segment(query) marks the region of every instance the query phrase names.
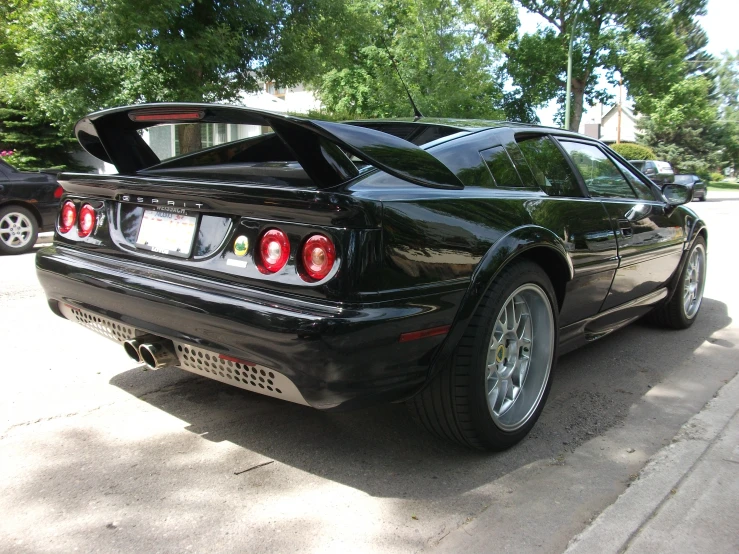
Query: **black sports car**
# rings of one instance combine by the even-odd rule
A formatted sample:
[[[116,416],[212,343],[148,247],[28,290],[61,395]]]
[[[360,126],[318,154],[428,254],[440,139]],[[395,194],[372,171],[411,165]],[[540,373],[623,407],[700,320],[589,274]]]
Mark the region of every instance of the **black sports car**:
[[[674,177],[674,182],[680,184],[688,186],[693,189],[693,199],[703,201],[707,200],[707,185],[699,176],[690,174],[676,174]]]
[[[4,161],[0,159],[0,254],[18,254],[27,252],[33,248],[39,232],[53,231],[59,207],[59,200],[63,191],[53,173],[41,172],[20,172]]]
[[[558,129],[499,122],[445,120],[329,122],[308,120],[242,108],[202,104],[151,104],[95,112],[77,124],[76,135],[87,152],[118,167],[119,175],[64,174],[61,179],[65,192],[54,243],[37,254],[38,275],[54,312],[120,342],[132,358],[154,369],[171,365],[247,390],[321,409],[342,409],[405,399],[422,423],[434,433],[472,447],[501,450],[521,440],[537,420],[548,394],[557,355],[604,336],[651,311],[655,321],[672,328],[689,328],[700,309],[706,272],[707,231],[701,219],[683,204],[691,200],[690,188],[670,183],[661,190],[599,141]],[[249,138],[248,133],[268,127],[273,131]]]

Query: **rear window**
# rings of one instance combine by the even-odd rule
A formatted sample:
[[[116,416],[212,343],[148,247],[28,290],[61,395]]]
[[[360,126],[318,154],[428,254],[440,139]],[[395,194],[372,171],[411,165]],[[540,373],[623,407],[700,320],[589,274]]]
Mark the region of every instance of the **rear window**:
[[[160,160],[162,161],[182,155],[189,154],[210,148],[265,134],[272,131],[269,127],[253,125],[218,123],[191,123],[186,124],[158,125],[141,131],[141,136]]]
[[[674,182],[678,184],[692,184],[693,182],[693,177],[690,175],[676,175],[674,178]]]

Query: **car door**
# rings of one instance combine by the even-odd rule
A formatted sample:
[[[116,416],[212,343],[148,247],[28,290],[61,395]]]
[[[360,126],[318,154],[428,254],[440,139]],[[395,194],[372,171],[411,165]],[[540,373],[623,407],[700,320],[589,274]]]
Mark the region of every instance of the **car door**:
[[[685,232],[674,210],[657,198],[654,190],[619,160],[609,154],[600,144],[568,138],[558,138],[559,142],[572,159],[592,198],[598,198],[606,210],[617,233],[619,265],[609,292],[600,310],[606,310],[647,295],[665,287],[677,268],[683,251]]]
[[[526,206],[535,224],[555,232],[562,240],[569,254],[574,270],[574,277],[567,285],[564,302],[560,310],[559,327],[566,327],[597,314],[610,288],[618,263],[615,233],[607,213],[600,203],[587,197],[563,151],[548,134],[526,132],[515,134],[511,132],[501,146],[481,152],[499,187],[508,188],[512,185],[539,188],[547,194],[526,202]],[[560,338],[566,342],[568,338],[566,331]],[[515,163],[515,169],[509,166]]]

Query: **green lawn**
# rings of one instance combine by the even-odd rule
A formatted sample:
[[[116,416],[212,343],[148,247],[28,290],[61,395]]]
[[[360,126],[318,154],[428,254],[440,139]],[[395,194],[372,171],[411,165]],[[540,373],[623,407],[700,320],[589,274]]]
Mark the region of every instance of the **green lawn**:
[[[708,190],[718,190],[716,191],[725,190],[734,190],[739,191],[739,183],[722,181],[723,182],[710,182],[708,186]]]

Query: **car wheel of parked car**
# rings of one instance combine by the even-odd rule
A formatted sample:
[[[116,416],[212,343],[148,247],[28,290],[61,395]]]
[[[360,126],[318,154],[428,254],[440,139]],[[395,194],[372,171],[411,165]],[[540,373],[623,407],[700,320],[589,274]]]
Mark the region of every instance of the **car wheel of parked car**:
[[[8,206],[0,210],[0,253],[9,254],[19,254],[27,252],[32,249],[36,241],[38,233],[38,225],[35,216],[28,210],[20,206]]]
[[[464,445],[487,450],[503,450],[520,441],[531,429],[541,413],[549,391],[557,344],[557,306],[551,282],[540,266],[527,260],[511,264],[503,270],[484,296],[456,350],[452,360],[421,393],[409,402],[412,414],[428,429],[439,436],[454,440]]]
[[[701,197],[700,196],[700,201],[702,202],[706,201],[707,197],[707,191],[704,191]]]
[[[677,329],[685,329],[692,325],[698,313],[702,301],[705,283],[707,265],[706,244],[703,237],[699,235],[691,249],[686,263],[680,276],[677,287],[670,300],[650,313],[650,317],[653,322],[665,327]]]

